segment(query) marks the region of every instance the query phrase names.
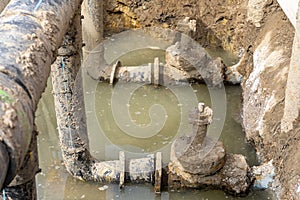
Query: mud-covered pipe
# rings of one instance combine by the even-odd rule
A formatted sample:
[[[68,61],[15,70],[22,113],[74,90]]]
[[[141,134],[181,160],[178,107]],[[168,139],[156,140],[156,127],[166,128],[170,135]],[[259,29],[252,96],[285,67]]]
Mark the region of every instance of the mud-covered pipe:
[[[6,149],[5,145],[1,142],[0,143],[0,170],[1,168],[0,177],[0,185],[3,185],[4,181],[5,181],[6,175],[8,169],[9,163],[9,157],[7,152]]]
[[[75,16],[71,26],[64,38],[64,42],[58,52],[57,59],[51,68],[54,99],[59,135],[61,149],[65,166],[69,173],[74,177],[78,179],[90,181],[96,181],[119,182],[120,172],[120,161],[114,161],[100,162],[91,156],[89,151],[88,136],[86,124],[86,119],[82,83],[80,70],[81,64],[81,52],[82,42],[81,21],[80,12],[78,11]]]
[[[32,136],[30,145],[27,153],[25,157],[21,168],[12,182],[5,189],[5,194],[7,198],[7,199],[22,200],[36,200],[37,198],[37,194],[35,182],[35,176],[39,170],[38,161],[37,139],[37,135],[38,131],[34,130]],[[36,129],[36,126],[33,127]]]
[[[11,0],[0,16],[0,83],[0,139],[5,146],[9,157],[9,165],[4,184],[0,183],[0,189],[5,185],[11,182],[21,167],[31,141],[35,111],[40,97],[46,86],[47,78],[49,75],[51,63],[55,60],[57,50],[60,46],[64,35],[75,12],[80,6],[80,0],[46,0],[42,1],[22,0]],[[4,150],[1,154],[6,154]]]
[[[83,29],[82,34],[83,32],[83,41],[85,45],[83,48],[83,54],[84,58],[102,41],[103,37],[103,2],[105,1],[85,0],[84,0],[82,6],[82,12],[83,18],[82,23]]]

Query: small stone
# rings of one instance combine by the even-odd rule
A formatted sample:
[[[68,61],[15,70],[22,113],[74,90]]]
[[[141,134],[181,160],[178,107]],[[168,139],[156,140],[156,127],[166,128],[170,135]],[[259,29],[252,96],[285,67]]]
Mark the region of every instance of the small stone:
[[[250,169],[246,161],[246,159],[243,155],[237,154],[230,154],[226,156],[226,162],[224,166],[220,172],[222,179],[221,185],[229,191],[230,191],[237,194],[244,193],[249,189],[251,182],[250,177],[248,176]]]
[[[272,163],[272,160],[267,163],[265,163],[259,166],[253,166],[252,169],[252,174],[253,174],[255,179],[254,183],[254,187],[261,189],[267,189],[273,181],[274,176],[276,175],[275,172],[275,168]]]

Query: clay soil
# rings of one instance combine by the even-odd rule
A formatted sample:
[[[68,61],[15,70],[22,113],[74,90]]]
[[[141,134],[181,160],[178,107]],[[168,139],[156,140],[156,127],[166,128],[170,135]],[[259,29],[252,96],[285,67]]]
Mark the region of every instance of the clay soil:
[[[285,90],[287,78],[287,74],[282,74],[282,68],[289,69],[289,59],[287,61],[277,68],[267,73],[262,74],[261,78],[263,87],[266,93],[270,93],[275,89],[277,97],[280,100],[271,112],[267,113],[264,118],[265,118],[267,130],[265,132],[269,133],[263,139],[256,135],[252,139],[258,151],[262,153],[262,161],[265,161],[273,159],[273,163],[277,170],[277,174],[282,187],[280,198],[292,200],[297,199],[290,188],[298,186],[295,185],[299,182],[300,176],[300,148],[299,144],[300,136],[300,132],[299,121],[295,124],[297,128],[289,133],[282,133],[280,130],[280,122],[283,116],[284,108]],[[279,46],[283,51],[283,56],[287,58],[291,57],[292,47],[294,35],[294,29],[281,9],[275,2],[265,9],[265,18],[264,16],[262,27],[258,29],[256,29],[254,37],[248,36],[249,40],[252,41],[251,48],[249,48],[248,55],[249,61],[252,61],[253,50],[258,46],[268,32],[272,31],[272,35],[270,43],[274,49]],[[244,72],[247,77],[252,70],[253,62],[249,62],[245,64]],[[279,73],[284,78],[274,79],[274,77],[278,77]]]

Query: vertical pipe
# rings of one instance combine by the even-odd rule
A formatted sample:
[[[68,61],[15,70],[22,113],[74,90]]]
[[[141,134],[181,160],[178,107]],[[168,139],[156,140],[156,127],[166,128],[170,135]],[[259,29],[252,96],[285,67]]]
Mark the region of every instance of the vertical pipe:
[[[100,55],[98,52],[97,56],[99,60],[98,62],[101,62],[103,66],[105,62],[104,55],[104,51],[103,46],[96,46],[103,40],[103,32],[104,34],[103,25],[103,9],[104,5],[103,0],[84,0],[82,6],[82,12],[83,18],[82,23],[83,29],[82,34],[84,46],[83,49],[83,60],[85,60],[91,52],[93,55],[93,50],[97,47],[97,52],[101,51]],[[100,66],[98,67],[88,68],[86,69],[88,73],[93,79],[97,80],[101,77],[99,72],[101,71]]]
[[[86,57],[96,46],[98,44],[102,41],[103,37],[103,1],[97,0],[84,0],[82,6],[82,10],[83,18],[82,22],[83,30],[83,41],[85,45],[83,48],[83,54],[84,60]]]
[[[57,120],[60,142],[64,163],[69,173],[73,175],[76,179],[91,181],[91,180],[100,181],[119,182],[119,167],[120,161],[99,162],[94,159],[89,152],[88,137],[85,112],[83,92],[80,70],[81,64],[81,53],[82,39],[80,10],[79,9],[74,18],[71,26],[64,38],[64,42],[58,53],[57,59],[51,68],[54,99]]]
[[[90,164],[91,158],[87,148],[88,148],[88,140],[82,90],[81,85],[77,84],[81,82],[81,77],[79,71],[81,64],[81,47],[82,43],[80,11],[78,11],[74,17],[73,22],[64,39],[64,42],[58,52],[57,59],[51,68],[54,99],[61,149],[65,165],[68,171],[75,177],[82,179],[88,179],[91,177]],[[78,162],[81,158],[84,162]]]

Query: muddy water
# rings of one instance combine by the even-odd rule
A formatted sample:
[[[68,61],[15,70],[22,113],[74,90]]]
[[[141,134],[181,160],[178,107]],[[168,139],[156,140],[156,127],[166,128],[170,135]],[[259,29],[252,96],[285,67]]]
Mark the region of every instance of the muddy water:
[[[129,110],[129,114],[125,112],[120,113],[121,117],[132,119],[132,123],[125,123],[127,129],[123,129],[122,124],[118,123],[116,117],[112,111],[112,96],[116,89],[105,83],[100,83],[97,88],[95,95],[95,110],[99,125],[102,130],[94,131],[99,129],[93,124],[89,124],[89,133],[92,138],[99,138],[90,140],[91,151],[99,160],[104,157],[107,159],[117,159],[119,150],[127,151],[128,154],[132,156],[130,153],[137,154],[150,153],[158,150],[163,152],[165,156],[165,161],[168,162],[168,158],[170,145],[177,136],[184,134],[188,134],[191,132],[185,131],[190,128],[188,122],[179,120],[184,116],[181,112],[182,102],[179,102],[174,92],[166,87],[154,88],[153,86],[145,85],[136,90],[132,95],[128,103],[121,103]],[[227,101],[226,105],[227,111],[224,125],[219,139],[224,142],[228,153],[236,153],[245,155],[250,165],[257,165],[256,155],[252,146],[245,142],[240,123],[240,102],[241,88],[234,86],[227,86],[226,91]],[[134,130],[134,126],[138,125],[142,128],[152,123],[149,114],[149,109],[154,105],[161,105],[165,110],[165,115],[167,119],[163,124],[163,128],[154,135],[150,130],[142,129],[142,133]],[[204,102],[211,107],[211,100],[208,89],[205,85],[193,85],[192,89],[199,102]],[[179,133],[180,125],[185,127],[183,133]],[[180,90],[187,90],[189,86],[181,86]],[[210,127],[208,134],[213,131],[214,127]],[[93,117],[89,115],[92,112],[88,110],[88,117]],[[157,115],[162,111],[157,111]],[[161,121],[165,121],[162,117]]]
[[[37,122],[40,133],[39,138],[39,147],[40,165],[42,172],[37,176],[38,184],[38,193],[39,199],[129,199],[211,199],[215,200],[228,199],[272,199],[272,195],[267,192],[261,191],[251,192],[247,197],[237,198],[227,195],[221,191],[206,191],[188,190],[180,192],[164,192],[161,197],[154,196],[152,185],[126,185],[125,191],[120,192],[117,185],[108,185],[107,191],[100,191],[101,184],[93,183],[87,183],[73,179],[66,171],[63,166],[57,138],[57,133],[53,100],[51,92],[51,85],[49,85],[40,104],[37,114]],[[135,138],[127,135],[118,128],[112,118],[109,98],[112,88],[107,84],[102,83],[97,86],[95,108],[99,122],[105,132],[105,135],[110,143],[106,145],[101,139],[102,135],[94,132],[89,125],[90,137],[90,144],[92,153],[100,159],[116,159],[119,148],[129,152],[139,153],[150,152],[157,150],[158,146],[163,147],[173,140],[176,133],[172,133],[178,123],[178,103],[176,99],[168,89],[162,88],[158,89],[148,86],[138,90],[133,96],[129,108],[132,118],[136,123],[145,124],[149,122],[149,116],[142,110],[147,110],[149,102],[159,99],[159,103],[163,104],[168,114],[168,121],[165,128],[155,137],[145,139]],[[239,119],[240,99],[241,91],[239,87],[230,86],[226,88],[227,100],[227,113],[224,128],[220,138],[225,144],[227,151],[233,153],[240,153],[246,156],[250,164],[256,164],[255,153],[252,147],[244,142],[244,138],[240,124],[238,123]],[[194,85],[193,88],[200,101],[210,104],[209,94],[206,87],[202,85]]]
[[[134,157],[141,157],[146,154],[158,151],[163,151],[164,164],[168,162],[169,148],[173,140],[181,134],[189,134],[188,120],[182,121],[183,116],[182,112],[184,105],[173,90],[167,87],[154,88],[148,85],[142,85],[128,95],[128,100],[120,100],[116,94],[126,89],[126,85],[119,83],[113,87],[105,83],[99,83],[89,80],[96,85],[95,90],[87,92],[86,101],[86,106],[90,144],[90,150],[95,157],[102,160],[117,159],[119,150],[125,151],[127,158]],[[104,185],[96,183],[87,183],[73,179],[66,171],[63,165],[57,137],[58,136],[54,108],[53,98],[51,92],[52,88],[50,82],[39,105],[36,121],[40,132],[39,137],[39,154],[42,171],[37,177],[38,199],[55,200],[72,199],[103,199],[107,200],[116,199],[136,200],[145,199],[173,199],[191,199],[210,199],[214,200],[231,199],[257,200],[274,199],[271,193],[264,191],[251,191],[247,197],[234,197],[226,194],[222,191],[216,190],[203,190],[165,191],[159,196],[155,196],[152,185],[146,184],[134,185],[126,184],[124,191],[120,191],[117,185],[109,184],[107,189],[103,191],[98,189]],[[239,115],[241,106],[240,102],[241,88],[234,86],[226,86],[226,102],[222,102],[226,109],[226,117],[219,139],[223,141],[228,153],[239,153],[245,155],[250,165],[255,165],[257,162],[254,149],[245,142]],[[188,96],[211,106],[212,102],[209,91],[205,85],[195,85],[191,87],[187,85],[176,90],[184,92],[190,89],[194,95]],[[124,64],[141,64],[153,61],[147,51],[141,51],[139,57],[144,61],[131,61],[127,58],[120,58]],[[154,135],[150,130],[152,124],[159,125]],[[159,51],[149,54],[161,55]],[[209,131],[215,131],[214,127],[210,127]],[[115,104],[119,110],[113,110]],[[130,122],[126,121],[130,117]],[[121,120],[125,120],[122,125]]]

